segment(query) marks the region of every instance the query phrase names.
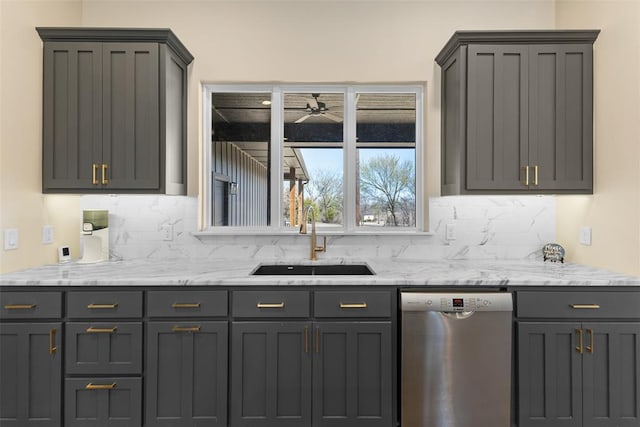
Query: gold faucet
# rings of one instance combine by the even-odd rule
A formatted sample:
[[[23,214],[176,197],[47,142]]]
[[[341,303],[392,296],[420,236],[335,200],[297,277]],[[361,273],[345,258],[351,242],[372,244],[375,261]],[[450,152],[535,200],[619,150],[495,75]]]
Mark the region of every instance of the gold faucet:
[[[323,236],[323,246],[317,246],[316,221],[315,216],[315,212],[313,206],[309,206],[305,215],[304,215],[302,223],[300,227],[300,234],[307,234],[307,221],[310,213],[311,215],[311,228],[310,251],[310,260],[317,260],[316,252],[326,252],[326,236]]]

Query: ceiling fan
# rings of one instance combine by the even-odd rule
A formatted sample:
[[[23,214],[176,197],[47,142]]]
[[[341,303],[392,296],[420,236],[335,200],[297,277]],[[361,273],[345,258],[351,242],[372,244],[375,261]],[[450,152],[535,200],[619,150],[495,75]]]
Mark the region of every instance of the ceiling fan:
[[[342,118],[333,114],[329,112],[329,109],[324,102],[318,101],[320,94],[314,93],[311,98],[306,98],[307,102],[305,110],[308,113],[294,122],[297,123],[301,123],[313,116],[321,116],[329,119],[335,122],[341,123],[343,120]]]

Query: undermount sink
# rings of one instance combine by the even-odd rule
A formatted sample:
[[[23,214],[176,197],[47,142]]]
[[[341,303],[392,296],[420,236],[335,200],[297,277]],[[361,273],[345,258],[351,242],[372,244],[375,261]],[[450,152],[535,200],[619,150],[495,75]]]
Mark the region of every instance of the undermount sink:
[[[374,273],[367,264],[330,264],[308,265],[266,264],[262,264],[255,270],[250,275],[336,275],[374,275]]]

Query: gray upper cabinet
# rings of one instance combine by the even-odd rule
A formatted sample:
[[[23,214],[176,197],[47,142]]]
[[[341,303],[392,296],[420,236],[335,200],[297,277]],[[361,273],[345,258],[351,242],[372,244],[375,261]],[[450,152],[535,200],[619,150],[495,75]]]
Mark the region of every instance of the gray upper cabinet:
[[[514,31],[456,32],[435,59],[442,68],[442,194],[563,193],[593,193],[593,44],[599,32],[595,30],[575,31]]]
[[[193,57],[171,31],[166,29],[100,29],[78,28],[37,28],[44,43],[43,121],[43,192],[97,192],[186,194],[186,125],[187,67]]]

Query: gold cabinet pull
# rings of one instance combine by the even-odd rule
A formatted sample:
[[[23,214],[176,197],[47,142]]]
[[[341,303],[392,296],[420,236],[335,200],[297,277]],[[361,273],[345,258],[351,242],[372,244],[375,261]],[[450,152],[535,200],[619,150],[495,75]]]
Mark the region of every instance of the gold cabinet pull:
[[[534,186],[538,186],[539,184],[538,173],[538,169],[539,169],[538,165],[534,165],[534,179],[533,184]]]
[[[94,185],[98,185],[99,183],[97,177],[97,171],[99,166],[97,163],[93,163],[92,166],[92,184]]]
[[[118,305],[117,303],[111,304],[96,304],[90,303],[92,304],[88,304],[87,307],[89,309],[115,309],[119,306]]]
[[[529,186],[529,166],[527,165],[523,167],[523,168],[525,172],[525,177],[524,184],[525,186]]]
[[[320,349],[320,332],[319,327],[316,327],[315,330],[315,339],[314,341],[315,353],[319,353]]]
[[[5,305],[4,308],[8,310],[20,310],[31,309],[35,309],[37,305],[35,304],[8,304],[10,305]]]
[[[109,390],[114,389],[118,386],[117,385],[116,383],[106,384],[100,384],[88,383],[85,387],[85,389],[90,390]]]
[[[360,308],[367,308],[367,303],[340,303],[339,306],[341,309]]]
[[[578,335],[578,346],[575,348],[578,353],[582,354],[583,352],[583,331],[580,329],[575,329],[575,331]]]
[[[175,332],[200,332],[201,328],[200,326],[183,327],[177,326],[173,326],[172,331]]]
[[[98,328],[90,327],[86,329],[86,332],[89,333],[115,333],[117,329],[117,327],[115,326],[111,328]]]
[[[108,165],[106,164],[102,164],[102,184],[104,185],[108,184],[108,180],[106,174],[108,167]]]
[[[181,308],[200,308],[201,304],[199,303],[173,303],[172,306],[172,308],[176,309]]]
[[[57,332],[57,328],[54,328],[50,330],[49,335],[49,353],[52,355],[56,353],[57,352],[57,348],[55,345],[55,336]]]
[[[308,326],[305,326],[304,329],[304,349],[305,353],[309,353],[309,330]]]
[[[587,328],[586,331],[589,336],[589,344],[590,345],[586,346],[586,351],[589,353],[593,353],[594,351],[594,333],[593,329],[591,329]]]
[[[276,303],[262,303],[258,302],[256,306],[258,308],[283,308],[285,307],[285,303],[284,302]]]
[[[574,309],[600,309],[600,305],[596,304],[570,304],[570,306]]]

